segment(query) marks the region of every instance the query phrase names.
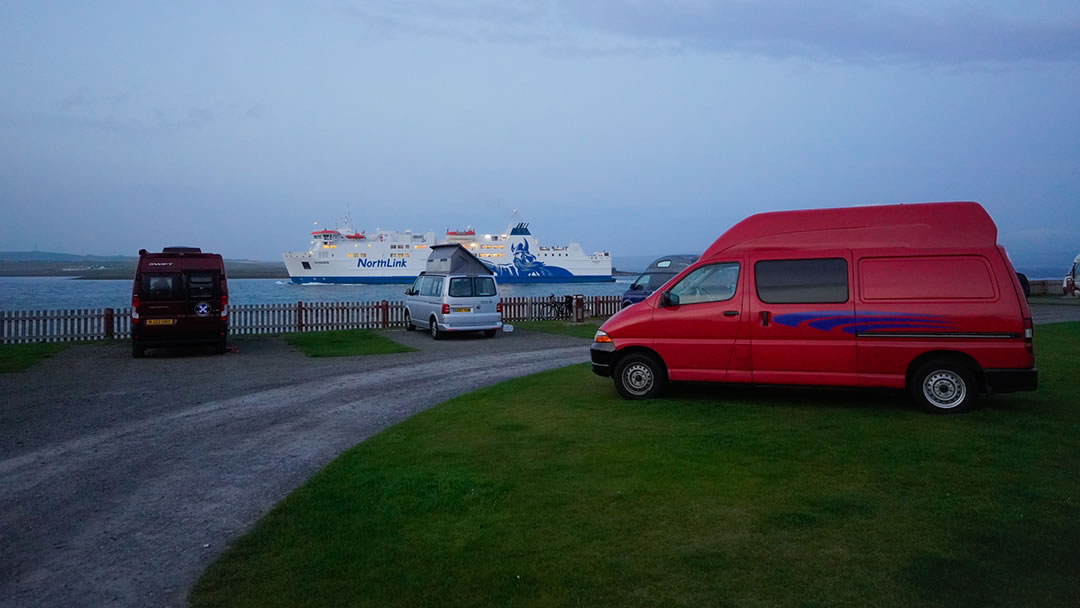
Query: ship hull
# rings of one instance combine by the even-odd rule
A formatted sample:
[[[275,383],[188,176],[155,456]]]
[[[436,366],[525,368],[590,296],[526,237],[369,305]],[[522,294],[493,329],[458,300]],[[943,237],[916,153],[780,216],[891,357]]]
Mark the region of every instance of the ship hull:
[[[312,283],[325,284],[411,284],[417,276],[408,275],[406,276],[317,276],[291,277],[292,282],[298,284],[308,284]],[[559,277],[497,277],[497,281],[501,284],[560,283],[590,283],[611,282],[615,281],[614,277],[601,275],[596,276],[582,275],[581,276]]]

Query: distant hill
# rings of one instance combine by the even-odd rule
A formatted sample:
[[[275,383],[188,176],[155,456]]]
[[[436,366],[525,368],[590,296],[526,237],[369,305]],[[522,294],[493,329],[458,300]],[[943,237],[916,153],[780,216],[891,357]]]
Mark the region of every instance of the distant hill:
[[[136,259],[135,256],[122,256],[118,255],[112,256],[83,255],[42,251],[0,251],[0,261],[42,261],[65,262],[85,262],[89,263],[112,262]]]
[[[134,275],[138,258],[134,256],[98,256],[36,251],[28,252],[0,252],[0,276],[55,276],[88,279],[131,279]],[[288,275],[283,262],[269,262],[245,260],[225,260],[226,270],[230,278],[287,278]]]

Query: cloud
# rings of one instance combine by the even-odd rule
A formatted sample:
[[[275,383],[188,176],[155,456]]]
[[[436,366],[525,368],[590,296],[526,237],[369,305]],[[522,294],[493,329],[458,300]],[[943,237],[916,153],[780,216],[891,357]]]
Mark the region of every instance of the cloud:
[[[670,0],[663,2],[640,0],[549,0],[545,2],[514,1],[467,3],[456,0],[369,0],[336,7],[342,13],[364,21],[376,29],[409,30],[483,41],[528,43],[541,41],[552,47],[583,51],[697,50],[706,52],[860,63],[961,64],[1015,64],[1080,61],[1080,10],[1049,10],[1037,15],[1026,4],[989,3],[973,5],[944,1],[921,8],[918,3],[893,4],[855,0],[815,3],[798,0]]]

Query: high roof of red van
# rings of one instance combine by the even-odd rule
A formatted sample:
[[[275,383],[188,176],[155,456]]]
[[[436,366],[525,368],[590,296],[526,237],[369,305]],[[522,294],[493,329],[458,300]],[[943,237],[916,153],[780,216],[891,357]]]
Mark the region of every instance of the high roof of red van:
[[[891,247],[918,248],[976,248],[996,246],[997,228],[983,207],[975,202],[937,202],[771,212],[753,215],[736,224],[718,238],[702,255],[704,259],[723,253],[727,254],[754,249],[845,249]]]
[[[158,271],[163,272],[191,270],[200,271],[218,271],[224,273],[224,266],[223,259],[220,254],[210,253],[169,253],[145,253],[140,255],[138,267],[138,272],[151,272]]]

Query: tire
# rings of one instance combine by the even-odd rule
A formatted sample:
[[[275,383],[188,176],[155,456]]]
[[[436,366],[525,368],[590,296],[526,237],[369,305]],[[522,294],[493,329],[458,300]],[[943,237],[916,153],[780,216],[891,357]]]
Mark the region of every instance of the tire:
[[[624,309],[632,305],[633,303],[629,301],[623,301],[620,307],[620,309]]]
[[[145,354],[145,348],[138,343],[134,341],[132,343],[132,354],[133,358],[143,358]]]
[[[624,399],[635,400],[655,398],[660,395],[666,383],[666,371],[661,363],[655,357],[642,353],[635,353],[624,357],[616,364],[613,379],[617,391]]]
[[[433,316],[429,321],[430,326],[429,330],[431,337],[435,340],[441,340],[444,334],[438,328],[437,319]]]
[[[909,390],[917,404],[924,410],[934,413],[960,413],[970,410],[975,404],[978,388],[975,375],[966,363],[951,359],[935,359],[927,362],[918,368],[910,379]]]
[[[216,354],[220,355],[224,355],[227,351],[227,340],[223,339],[215,343],[215,350]]]
[[[405,331],[416,331],[416,325],[412,323],[410,314],[407,308],[405,314],[404,323],[405,321]]]
[[[487,329],[489,330],[484,330],[484,336],[488,338],[492,338],[496,336],[496,332],[497,333],[495,329]]]

